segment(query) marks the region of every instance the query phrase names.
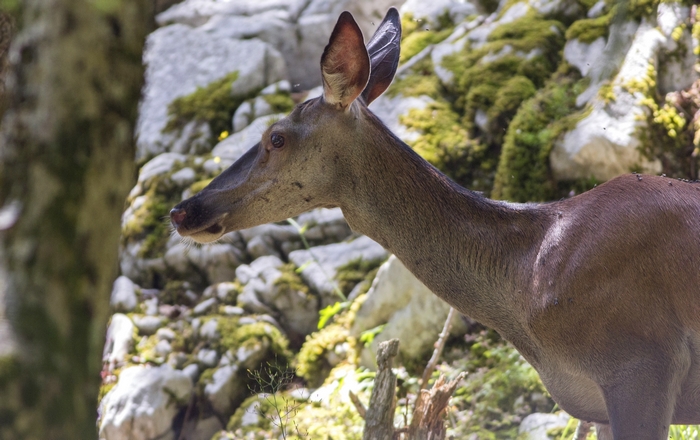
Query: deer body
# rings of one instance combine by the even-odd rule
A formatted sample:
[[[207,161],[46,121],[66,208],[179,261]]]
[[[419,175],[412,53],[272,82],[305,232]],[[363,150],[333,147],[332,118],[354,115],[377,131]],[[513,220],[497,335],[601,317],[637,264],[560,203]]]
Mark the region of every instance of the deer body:
[[[349,14],[342,14],[322,59],[324,96],[298,105],[289,116],[270,127],[260,142],[196,196],[179,204],[170,214],[178,233],[201,242],[214,241],[226,232],[286,218],[319,206],[340,206],[351,228],[376,240],[403,261],[407,268],[438,296],[461,312],[496,330],[533,365],[556,402],[573,416],[599,424],[599,439],[666,439],[670,423],[700,424],[700,185],[660,177],[625,175],[574,198],[548,204],[513,204],[489,200],[452,182],[392,134],[365,106],[388,86],[396,69],[400,31],[397,12],[392,8],[365,50],[360,31]]]

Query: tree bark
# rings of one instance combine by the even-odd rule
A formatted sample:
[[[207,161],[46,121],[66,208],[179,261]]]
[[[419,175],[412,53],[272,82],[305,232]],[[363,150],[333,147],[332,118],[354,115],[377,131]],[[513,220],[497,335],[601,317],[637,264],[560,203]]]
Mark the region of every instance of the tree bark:
[[[141,60],[144,38],[152,26],[152,0],[23,0],[13,10],[17,30],[9,51],[10,67],[6,83],[7,107],[0,129],[0,397],[0,439],[88,439],[97,437],[95,425],[101,354],[109,308],[109,297],[117,266],[117,250],[124,199],[135,180],[133,134],[143,75]]]
[[[374,387],[365,416],[365,426],[363,434],[363,440],[388,440],[393,438],[394,434],[393,422],[396,402],[395,394],[396,390],[396,376],[392,370],[392,360],[398,353],[399,339],[393,339],[380,343],[377,352],[377,359],[378,369],[375,378]]]

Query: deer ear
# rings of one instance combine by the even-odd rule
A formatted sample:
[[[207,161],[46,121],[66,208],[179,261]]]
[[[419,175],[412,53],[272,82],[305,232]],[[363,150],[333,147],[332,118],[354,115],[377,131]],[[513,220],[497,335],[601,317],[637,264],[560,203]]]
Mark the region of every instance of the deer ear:
[[[361,31],[351,14],[345,10],[340,16],[322,56],[321,61],[321,67],[323,83],[323,97],[325,101],[345,110],[360,94],[364,90],[369,78],[370,66],[369,58]]]
[[[392,81],[396,72],[399,61],[400,52],[401,30],[400,18],[397,9],[392,7],[388,11],[385,17],[366,46],[369,54],[371,67],[371,74],[367,85],[362,94],[363,98],[368,105],[388,88]]]

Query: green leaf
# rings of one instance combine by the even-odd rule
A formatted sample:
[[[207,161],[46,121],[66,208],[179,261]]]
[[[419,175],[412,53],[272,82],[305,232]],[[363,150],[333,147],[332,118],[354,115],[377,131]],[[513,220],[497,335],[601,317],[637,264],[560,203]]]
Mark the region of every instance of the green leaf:
[[[376,336],[377,335],[382,332],[386,325],[387,324],[383,324],[378,326],[371,329],[365,331],[361,333],[359,340],[363,343],[365,347],[368,347],[373,341]]]
[[[332,305],[330,305],[319,311],[319,315],[318,330],[322,329],[328,322],[331,318],[342,310],[346,308],[350,305],[350,302],[337,302]]]

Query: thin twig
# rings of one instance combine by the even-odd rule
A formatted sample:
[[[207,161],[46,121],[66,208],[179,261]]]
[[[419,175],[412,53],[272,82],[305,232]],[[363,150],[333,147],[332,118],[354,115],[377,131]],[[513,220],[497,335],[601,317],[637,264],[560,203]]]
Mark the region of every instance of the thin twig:
[[[422,376],[420,389],[427,389],[429,380],[436,367],[443,350],[452,325],[451,323],[455,312],[454,308],[451,307],[449,311],[442,331],[439,336],[438,340],[435,344],[435,348]],[[420,399],[420,392],[419,397]]]
[[[349,391],[349,396],[352,402],[362,419],[365,419],[366,413],[366,409],[363,403],[362,403],[357,395],[351,391]]]

